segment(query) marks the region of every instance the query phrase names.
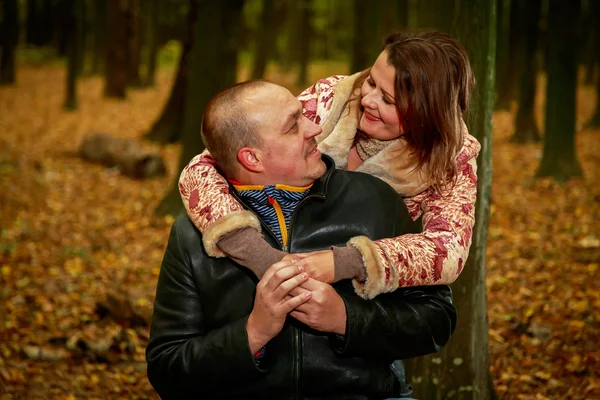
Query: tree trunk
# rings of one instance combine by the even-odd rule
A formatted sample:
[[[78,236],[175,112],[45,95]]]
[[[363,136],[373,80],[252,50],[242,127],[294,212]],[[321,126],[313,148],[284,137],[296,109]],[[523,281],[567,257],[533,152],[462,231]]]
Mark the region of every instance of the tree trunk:
[[[496,71],[498,79],[497,90],[497,95],[495,105],[495,110],[509,110],[512,103],[516,96],[516,85],[518,81],[519,71],[515,64],[515,58],[519,56],[518,51],[518,47],[522,46],[524,33],[519,20],[521,17],[519,14],[518,0],[512,1],[509,0],[504,11],[509,13],[508,30],[508,44],[502,43],[504,48],[500,50],[505,58],[508,62],[502,66],[502,70]],[[507,39],[503,37],[503,41]]]
[[[139,73],[141,61],[142,35],[141,26],[141,7],[140,0],[127,0],[128,5],[126,13],[127,25],[127,54],[127,85],[135,87],[140,87],[141,85],[140,73]]]
[[[25,40],[27,44],[38,45],[40,44],[40,39],[41,35],[40,33],[41,25],[40,27],[41,15],[42,11],[37,0],[27,0],[26,5],[27,16],[26,17],[26,25]]]
[[[521,73],[520,79],[519,102],[519,106],[515,121],[515,129],[511,141],[518,143],[532,142],[536,142],[540,140],[540,134],[535,122],[534,113],[534,106],[537,78],[537,51],[539,23],[541,8],[541,0],[530,0],[512,5],[519,8],[520,20],[522,27],[521,31],[525,33],[523,40],[523,48],[521,56],[516,58],[521,66],[519,69]]]
[[[178,171],[182,170],[193,157],[204,149],[200,134],[202,113],[210,98],[226,84],[231,84],[235,81],[223,82],[221,71],[226,60],[232,61],[231,52],[231,44],[237,41],[230,36],[230,29],[239,24],[243,4],[243,0],[228,0],[220,2],[202,2],[199,6],[199,20],[195,28],[194,46],[190,55],[190,62],[189,89],[187,93],[184,116],[182,144],[182,151]],[[176,215],[183,211],[183,207],[179,193],[178,184],[178,173],[170,190],[156,210],[161,215],[169,214]],[[237,66],[227,65],[228,70],[235,70]],[[207,58],[216,62],[206,62]]]
[[[70,32],[68,36],[69,40],[68,68],[66,82],[66,96],[64,108],[68,110],[73,110],[77,109],[77,100],[76,87],[77,77],[81,75],[80,67],[83,49],[82,36],[81,34],[83,25],[84,11],[84,2],[76,0],[65,0],[65,6],[67,10],[66,20],[69,21],[66,29]]]
[[[92,27],[93,44],[91,70],[92,74],[100,74],[104,72],[107,48],[106,49],[108,31],[107,33],[108,19],[108,7],[107,0],[95,0],[94,3]]]
[[[43,45],[48,45],[53,43],[55,34],[55,20],[54,16],[55,12],[54,5],[52,0],[43,0],[42,9],[42,15],[40,31],[42,34],[41,40]]]
[[[158,0],[149,0],[144,3],[146,8],[145,17],[145,25],[144,23],[147,53],[146,66],[147,66],[144,81],[144,86],[154,86],[156,79],[156,65],[158,49]]]
[[[369,5],[363,0],[354,0],[353,5],[354,14],[353,19],[353,34],[352,49],[351,72],[358,72],[368,67],[372,61],[369,58],[369,42],[366,33],[368,30],[364,29],[365,25],[365,16]]]
[[[577,77],[577,30],[580,8],[580,0],[574,0],[567,2],[559,0],[549,0],[548,32],[549,36],[547,68],[548,81],[547,92],[544,147],[542,159],[537,172],[538,177],[550,176],[560,181],[564,181],[573,176],[581,176],[582,172],[575,153],[576,95]]]
[[[592,119],[588,122],[587,127],[590,128],[600,128],[600,76],[596,80],[596,110]],[[592,1],[589,3],[589,8],[588,12],[590,16],[590,19],[594,19],[596,21],[600,21],[600,2],[596,1]],[[595,26],[593,29],[595,37],[593,38],[595,46],[594,49],[597,56],[600,55],[600,28]]]
[[[15,56],[15,52],[18,41],[19,30],[18,19],[18,5],[17,0],[3,0],[1,9],[0,32],[0,85],[7,85],[15,83],[16,68],[15,64],[16,60]]]
[[[128,44],[127,31],[126,0],[109,0],[108,7],[108,32],[107,55],[105,67],[106,82],[105,91],[105,96],[124,99],[126,95],[127,73],[128,69],[127,60],[127,42]]]
[[[296,4],[299,8],[298,12],[299,16],[298,42],[299,45],[298,52],[299,72],[297,81],[297,85],[303,87],[307,85],[308,68],[310,57],[311,39],[312,41],[311,26],[313,12],[312,7],[313,7],[312,0],[301,0]]]
[[[150,130],[143,138],[160,143],[170,143],[177,142],[181,137],[185,102],[187,92],[189,69],[190,55],[194,42],[195,27],[198,19],[198,5],[196,1],[192,0],[190,3],[186,27],[182,39],[182,51],[174,83],[168,100],[161,114]]]
[[[509,19],[511,6],[511,0],[497,0],[497,45],[496,68],[496,79],[498,91],[501,84],[507,80],[509,71],[512,67],[512,63],[510,57],[510,32],[511,28]],[[497,109],[507,109],[507,102],[501,104],[498,98],[495,105]]]
[[[276,32],[275,31],[275,17],[274,0],[263,0],[262,5],[261,22],[256,43],[256,48],[254,60],[254,65],[252,75],[252,79],[259,79],[264,76],[268,59],[272,49],[275,47]]]
[[[478,158],[478,187],[475,224],[470,254],[463,271],[457,281],[453,284],[454,302],[460,316],[456,330],[451,340],[440,353],[409,360],[407,366],[409,381],[415,388],[414,398],[431,400],[452,399],[488,400],[496,398],[490,371],[488,340],[488,328],[485,279],[487,234],[489,219],[491,180],[491,152],[492,118],[494,99],[496,28],[495,2],[484,0],[452,0],[455,6],[452,33],[467,49],[478,85],[473,97],[466,121],[470,131],[483,146]]]

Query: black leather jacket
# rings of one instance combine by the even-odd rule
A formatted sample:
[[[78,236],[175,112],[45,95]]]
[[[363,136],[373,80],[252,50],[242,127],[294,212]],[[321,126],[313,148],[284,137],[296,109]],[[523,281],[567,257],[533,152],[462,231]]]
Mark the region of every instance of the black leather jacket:
[[[174,222],[160,272],[147,354],[149,380],[163,399],[382,399],[399,395],[399,385],[389,367],[393,361],[436,352],[446,344],[455,328],[456,311],[451,302],[451,290],[446,286],[404,288],[366,301],[356,295],[349,279],[337,283],[333,286],[343,299],[347,310],[347,328],[344,341],[331,334],[314,331],[292,318],[288,319],[281,333],[267,344],[265,359],[257,366],[250,351],[245,326],[252,308],[257,279],[252,273],[226,258],[210,258],[203,250],[200,233],[185,215]],[[383,181],[365,174],[336,170],[328,157],[323,157],[328,165],[327,173],[313,185],[310,195],[297,207],[289,223],[290,252],[313,251],[335,245],[341,246],[354,236],[365,235],[373,239],[396,236],[415,230],[402,199]],[[264,237],[276,247],[278,241],[267,232]]]

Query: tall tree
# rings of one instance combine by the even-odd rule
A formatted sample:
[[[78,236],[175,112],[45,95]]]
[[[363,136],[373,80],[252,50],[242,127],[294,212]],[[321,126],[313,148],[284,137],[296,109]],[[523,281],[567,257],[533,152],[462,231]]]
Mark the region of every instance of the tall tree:
[[[474,94],[466,119],[469,130],[483,146],[478,158],[478,189],[476,206],[476,218],[470,254],[463,271],[453,286],[454,300],[460,319],[452,339],[440,353],[414,359],[407,363],[408,376],[415,389],[415,397],[434,400],[451,398],[456,399],[488,400],[496,397],[490,372],[486,291],[485,279],[487,234],[489,219],[491,180],[491,142],[495,76],[496,26],[495,1],[481,0],[440,0],[447,6],[453,6],[451,33],[467,48],[478,87]],[[436,5],[429,6],[437,10]]]
[[[514,61],[520,65],[519,69],[520,77],[518,111],[515,120],[515,126],[514,133],[511,139],[514,142],[520,143],[532,141],[539,141],[540,135],[534,117],[534,106],[537,83],[537,56],[538,42],[539,22],[541,10],[541,0],[530,0],[523,2],[516,2],[513,6],[519,8],[519,22],[520,26],[519,30],[525,34],[522,43],[518,51],[518,55]]]
[[[497,95],[495,105],[496,110],[509,110],[512,103],[516,96],[517,90],[518,75],[519,71],[515,65],[514,60],[518,53],[518,48],[522,48],[523,37],[525,36],[522,25],[519,23],[520,15],[520,9],[518,6],[519,0],[505,2],[503,5],[504,8],[503,13],[508,13],[509,22],[503,22],[509,24],[504,28],[508,30],[508,44],[506,41],[507,32],[503,30],[502,35],[502,47],[500,50],[503,60],[509,60],[501,65],[497,65],[503,69],[495,71],[498,79],[497,90]]]
[[[91,68],[92,74],[99,74],[104,72],[107,48],[108,24],[108,0],[95,0],[92,15],[92,38],[93,42]]]
[[[511,33],[510,18],[511,0],[497,0],[497,43],[496,66],[495,68],[496,72],[497,92],[500,85],[508,80],[510,71],[512,64],[510,57],[510,31]],[[496,100],[496,109],[507,109],[507,101],[501,102]]]
[[[198,17],[198,4],[196,0],[191,0],[185,27],[181,40],[182,46],[182,50],[178,66],[174,83],[172,87],[170,95],[160,115],[150,130],[145,136],[146,139],[160,143],[168,143],[177,142],[181,137],[184,112],[184,108],[188,85],[189,65],[191,53],[195,39],[195,30]]]
[[[239,24],[243,4],[243,0],[225,0],[220,2],[204,1],[199,4],[198,17],[198,22],[195,27],[194,43],[190,56],[190,70],[187,95],[185,105],[181,156],[178,170],[181,171],[193,157],[201,152],[204,148],[200,135],[201,127],[201,115],[210,98],[217,92],[227,85],[235,83],[231,71],[237,70],[237,57],[232,57],[232,50],[236,38],[231,36],[231,32],[236,32],[236,28]],[[183,207],[179,193],[178,182],[178,173],[172,187],[157,209],[157,213],[176,215],[183,211]],[[224,67],[230,72],[226,74],[221,74]]]
[[[18,41],[19,32],[18,15],[18,5],[17,0],[3,0],[0,11],[0,85],[13,84],[15,83],[16,68],[15,63],[15,52]]]
[[[311,24],[313,12],[312,7],[312,0],[300,0],[296,3],[299,8],[298,12],[299,20],[299,28],[296,32],[298,45],[298,56],[299,70],[297,82],[298,86],[304,86],[307,84],[308,66],[310,58],[310,53],[312,34],[312,29]]]
[[[127,60],[127,4],[127,0],[109,0],[108,7],[108,32],[107,55],[105,66],[106,85],[105,86],[105,97],[126,98],[127,73],[128,69]]]
[[[591,128],[600,128],[600,76],[596,81],[596,109],[594,115],[590,121],[588,122],[587,126]],[[596,1],[592,1],[588,3],[589,8],[588,12],[589,18],[596,21],[600,21],[600,2]],[[595,26],[593,30],[594,36],[594,46],[595,54],[600,58],[600,27]]]
[[[276,34],[275,30],[276,24],[275,0],[262,0],[261,20],[256,41],[256,49],[254,57],[254,64],[252,74],[252,79],[259,79],[263,77],[265,73],[267,62],[271,52],[275,45]]]
[[[140,76],[141,53],[142,45],[141,7],[140,0],[127,0],[126,15],[126,26],[127,48],[126,56],[127,62],[127,83],[129,86],[140,87],[142,83]]]
[[[549,0],[548,31],[548,50],[546,66],[548,78],[546,108],[544,147],[541,163],[537,171],[537,177],[549,176],[562,181],[574,176],[581,176],[582,172],[575,151],[577,64],[577,28],[580,15],[581,1],[577,0],[566,2],[559,0]]]
[[[144,86],[154,86],[156,75],[156,67],[158,48],[158,24],[159,0],[149,0],[143,3],[144,9],[144,28],[146,44],[146,73],[143,81]]]
[[[353,5],[354,14],[353,19],[353,33],[351,67],[351,72],[358,72],[368,67],[372,60],[370,60],[369,45],[369,40],[366,34],[364,33],[369,31],[365,28],[365,16],[369,7],[366,2],[362,0],[354,0]]]
[[[69,37],[69,45],[68,62],[66,84],[66,95],[64,108],[68,110],[73,110],[77,108],[77,100],[76,87],[77,77],[81,74],[81,70],[80,66],[82,62],[83,44],[82,40],[83,38],[81,33],[83,29],[84,19],[84,2],[75,0],[64,0],[66,4],[67,15],[64,20],[69,22],[65,29],[70,32]]]

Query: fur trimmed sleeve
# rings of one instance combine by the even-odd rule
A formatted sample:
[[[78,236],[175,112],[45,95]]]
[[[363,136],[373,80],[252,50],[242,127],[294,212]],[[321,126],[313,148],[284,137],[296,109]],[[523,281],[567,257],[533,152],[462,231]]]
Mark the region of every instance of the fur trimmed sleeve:
[[[255,215],[242,207],[229,192],[229,185],[226,179],[217,172],[216,162],[206,149],[204,152],[194,157],[181,173],[178,186],[181,197],[188,215],[194,224],[202,233],[204,247],[209,255],[215,257],[222,257],[226,255],[216,246],[219,239],[236,230],[246,227],[251,227],[260,232],[260,223]]]
[[[303,91],[298,97],[303,106],[303,114],[309,119],[319,125],[331,108],[334,97],[334,90],[337,83],[347,78],[347,76],[341,75],[332,75],[334,76],[319,80],[311,86]]]
[[[372,241],[368,240],[364,243],[348,242],[361,252],[368,276],[365,282],[353,281],[357,293],[362,297],[370,299],[382,293],[393,291],[400,287],[447,284],[454,282],[461,272],[468,256],[472,238],[472,232],[475,220],[475,205],[477,189],[477,166],[475,157],[466,159],[462,153],[458,160],[459,168],[455,186],[441,197],[432,187],[422,193],[404,200],[414,221],[423,213],[423,232],[418,234],[407,234],[394,238]],[[473,145],[478,152],[479,144],[475,141]]]

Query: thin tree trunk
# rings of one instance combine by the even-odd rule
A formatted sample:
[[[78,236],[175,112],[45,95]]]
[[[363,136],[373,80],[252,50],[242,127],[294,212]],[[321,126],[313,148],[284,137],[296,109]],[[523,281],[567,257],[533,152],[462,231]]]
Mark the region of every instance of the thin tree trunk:
[[[93,43],[91,69],[91,74],[100,74],[104,72],[106,57],[108,17],[108,7],[107,0],[95,0],[94,2],[92,36],[93,36]]]
[[[68,68],[66,82],[66,95],[64,108],[68,110],[73,110],[77,109],[77,97],[76,88],[77,78],[80,74],[81,53],[83,49],[82,37],[81,33],[83,24],[83,11],[84,3],[77,0],[65,0],[65,5],[67,12],[66,20],[69,21],[66,30],[70,31],[69,40]]]
[[[126,14],[127,22],[127,54],[127,85],[135,87],[140,87],[141,85],[140,70],[142,41],[141,18],[141,7],[140,0],[127,0],[128,5]]]
[[[600,128],[600,76],[596,81],[596,110],[592,119],[588,122],[587,127],[590,128]],[[590,8],[588,12],[590,16],[590,18],[596,21],[600,21],[600,2],[596,1],[592,1],[588,4]],[[594,42],[595,46],[594,49],[596,54],[600,56],[600,28],[594,26]]]
[[[15,52],[18,41],[19,30],[18,19],[18,5],[17,0],[5,0],[2,2],[0,28],[0,85],[7,85],[15,83],[16,67],[16,63]]]
[[[259,79],[264,76],[267,64],[271,51],[275,46],[276,33],[275,30],[275,17],[274,0],[262,0],[262,6],[261,23],[259,29],[259,33],[256,42],[256,48],[252,75],[252,79]]]
[[[226,67],[229,71],[238,69],[233,65],[225,66],[222,62],[230,62],[234,60],[231,55],[231,44],[237,41],[231,37],[231,29],[239,23],[243,2],[242,0],[227,0],[222,2],[202,2],[199,6],[199,20],[195,27],[194,46],[190,55],[190,62],[189,89],[187,93],[184,116],[182,144],[182,151],[178,170],[181,171],[193,157],[205,148],[200,137],[201,117],[204,109],[210,98],[225,85],[232,84],[235,80],[227,82],[223,80],[222,68]],[[157,209],[157,213],[161,215],[169,214],[176,215],[183,211],[183,207],[179,193],[177,177],[170,190]],[[206,59],[221,61],[207,64]],[[232,73],[227,74],[231,80]]]
[[[105,67],[106,82],[105,91],[105,96],[124,99],[126,95],[127,73],[128,69],[127,60],[127,25],[126,8],[127,4],[122,0],[109,0],[108,9],[108,32],[107,55]]]
[[[158,49],[158,0],[149,0],[145,3],[146,7],[145,30],[146,46],[147,50],[146,71],[144,82],[144,86],[154,86],[156,79],[156,65]]]
[[[503,43],[503,58],[508,61],[502,66],[503,70],[497,71],[498,82],[497,86],[497,96],[495,106],[495,110],[509,110],[513,101],[516,97],[516,87],[518,80],[519,73],[518,69],[515,65],[515,58],[519,56],[517,47],[522,46],[522,38],[524,35],[519,22],[520,17],[519,13],[518,0],[506,2],[504,12],[508,11],[509,16],[508,27],[508,45]],[[503,41],[507,39],[503,37]],[[503,32],[503,35],[507,34]]]
[[[299,10],[298,10],[300,21],[299,19],[298,42],[299,45],[298,52],[299,72],[297,82],[299,86],[303,87],[307,84],[308,68],[310,57],[311,39],[311,25],[313,12],[312,7],[312,0],[301,0],[298,2]]]
[[[415,388],[414,398],[431,400],[452,399],[487,400],[496,398],[491,379],[488,342],[488,326],[485,278],[487,234],[489,221],[491,179],[491,152],[492,118],[494,99],[496,28],[495,2],[484,0],[441,0],[454,3],[454,14],[452,33],[467,49],[478,85],[471,103],[466,120],[470,132],[478,139],[482,146],[478,159],[478,189],[476,206],[476,218],[470,254],[463,271],[457,281],[453,284],[454,302],[460,318],[452,339],[439,353],[407,361],[408,380]]]
[[[522,30],[525,34],[523,41],[524,48],[522,54],[518,59],[521,65],[520,87],[519,94],[519,106],[515,121],[515,129],[511,141],[519,143],[530,142],[535,142],[540,140],[540,134],[535,122],[534,113],[534,106],[537,83],[537,51],[539,23],[541,8],[541,0],[529,0],[526,2],[522,2],[512,5],[519,7],[521,16],[520,21],[523,26]]]
[[[369,5],[363,0],[354,0],[353,5],[354,14],[353,25],[352,57],[351,62],[351,72],[357,72],[367,68],[372,61],[369,58],[369,42],[367,38],[365,27],[366,20],[365,16]]]
[[[512,66],[510,58],[510,42],[509,38],[511,29],[509,15],[510,17],[511,0],[497,0],[497,46],[496,69],[496,79],[498,91],[501,84],[507,81],[509,72],[509,70]],[[496,101],[496,109],[508,109],[507,102],[501,103],[498,98]]]
[[[575,151],[576,97],[577,75],[577,29],[580,10],[580,0],[574,0],[567,2],[559,0],[549,0],[548,32],[549,36],[547,68],[548,81],[547,92],[545,130],[544,148],[541,162],[536,175],[540,177],[550,176],[562,182],[574,176],[581,176],[582,172]]]
[[[194,34],[198,16],[198,5],[196,1],[192,0],[190,3],[186,27],[182,39],[182,51],[174,83],[168,100],[165,105],[161,114],[150,130],[143,138],[159,143],[170,143],[177,142],[181,137],[186,93],[187,95],[190,54],[193,47],[195,38]]]

